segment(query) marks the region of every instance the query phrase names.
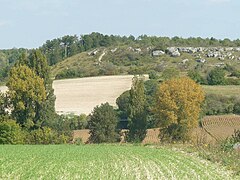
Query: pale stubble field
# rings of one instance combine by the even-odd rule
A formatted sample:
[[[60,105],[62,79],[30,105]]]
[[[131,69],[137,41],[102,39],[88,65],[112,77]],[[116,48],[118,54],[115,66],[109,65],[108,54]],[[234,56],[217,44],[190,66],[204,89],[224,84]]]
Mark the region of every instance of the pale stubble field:
[[[57,113],[62,114],[68,113],[81,114],[81,113],[88,114],[92,111],[95,106],[107,102],[111,105],[116,106],[116,99],[125,91],[131,88],[132,81],[133,75],[123,75],[121,76],[107,76],[97,77],[81,78],[75,79],[57,80],[53,82],[53,86],[55,91],[56,99],[56,109]]]
[[[59,114],[67,114],[71,113],[76,114],[83,114],[81,113],[87,114],[91,113],[91,112],[95,106],[100,105],[107,102],[112,106],[116,106],[116,99],[125,91],[130,89],[131,87],[133,75],[122,75],[120,76],[108,76],[92,77],[71,79],[59,80],[55,80],[53,83],[54,93],[56,96],[56,103],[55,101],[56,112]],[[6,86],[0,86],[0,91],[4,92],[8,91]]]

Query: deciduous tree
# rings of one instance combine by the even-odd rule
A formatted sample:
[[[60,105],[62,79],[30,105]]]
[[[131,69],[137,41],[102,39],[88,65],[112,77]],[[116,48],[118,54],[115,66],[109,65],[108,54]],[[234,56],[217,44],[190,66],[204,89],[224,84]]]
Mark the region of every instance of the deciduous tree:
[[[0,117],[6,114],[6,98],[4,94],[0,92]]]
[[[127,137],[128,141],[135,142],[140,142],[144,139],[146,135],[147,123],[147,117],[146,100],[144,87],[144,83],[143,78],[139,77],[134,77],[132,87],[130,91],[129,103],[130,107],[129,124],[129,130],[128,135]]]
[[[90,116],[89,124],[88,124],[90,131],[90,139],[89,137],[90,142],[96,143],[111,142],[115,142],[117,138],[117,134],[116,130],[117,124],[117,117],[115,112],[112,106],[111,106],[107,103],[103,104],[100,104],[102,105],[95,107],[93,111]]]
[[[42,121],[44,125],[45,124],[47,125],[51,124],[51,122],[55,117],[55,102],[56,98],[54,94],[54,91],[52,87],[52,81],[50,78],[50,69],[48,65],[46,57],[42,54],[40,50],[32,50],[28,57],[24,52],[22,55],[18,63],[18,64],[27,66],[32,70],[34,71],[36,75],[43,79],[44,85],[46,92],[46,98],[44,102],[40,104],[37,105],[36,110],[36,117],[37,121]]]
[[[154,110],[157,119],[157,123],[160,128],[161,138],[169,140],[188,140],[190,137],[190,130],[198,125],[198,120],[201,108],[200,107],[204,99],[204,94],[202,89],[200,85],[199,85],[189,78],[185,77],[183,78],[172,79],[162,83],[157,91],[156,96],[156,102]]]
[[[20,65],[20,66],[12,68],[9,75],[9,79],[7,83],[7,84],[9,91],[7,92],[10,100],[10,103],[12,107],[12,116],[16,119],[18,123],[25,126],[32,125],[39,126],[41,122],[37,121],[39,120],[36,116],[36,108],[41,105],[46,99],[46,91],[44,85],[44,80],[35,74],[35,72],[33,71],[28,67],[24,65]]]

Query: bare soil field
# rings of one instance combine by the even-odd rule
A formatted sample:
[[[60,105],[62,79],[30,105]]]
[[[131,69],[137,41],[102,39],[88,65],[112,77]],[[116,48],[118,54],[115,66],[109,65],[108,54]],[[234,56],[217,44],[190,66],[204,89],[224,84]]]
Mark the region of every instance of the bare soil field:
[[[81,114],[81,113],[88,114],[92,111],[95,106],[107,102],[111,105],[116,106],[116,99],[125,91],[131,88],[132,81],[133,75],[123,75],[121,76],[105,76],[99,77],[79,78],[75,79],[57,80],[53,82],[53,87],[55,91],[56,99],[56,110],[58,114],[64,114],[68,113]]]
[[[234,115],[224,115],[222,116],[209,116],[205,117],[202,121],[203,128],[211,135],[217,140],[223,140],[233,135],[234,134],[234,130],[239,130],[240,128],[240,116]]]
[[[145,144],[152,143],[150,144],[155,143],[159,143],[159,137],[158,139],[159,133],[159,128],[155,128],[151,129],[147,129],[147,133],[145,138],[142,143]],[[90,137],[89,130],[90,129],[84,129],[80,130],[74,130],[73,133],[73,141],[74,141],[78,138],[82,139],[82,142],[85,143],[87,142],[89,137]],[[125,142],[124,141],[125,136],[121,137],[121,142]],[[121,131],[122,133],[120,134],[124,134],[127,130],[123,130]]]
[[[234,134],[234,130],[239,130],[240,128],[240,116],[234,115],[224,115],[220,116],[207,116],[203,118],[202,123],[203,127],[194,128],[192,136],[195,143],[202,144],[209,144],[207,143],[213,144],[220,140],[223,140],[227,138],[232,136]],[[159,128],[154,128],[152,129],[148,129],[147,132],[146,136],[142,143],[144,144],[153,143],[159,143],[159,132],[160,134]],[[77,130],[73,131],[73,139],[80,138],[82,139],[83,143],[87,142],[90,135],[89,136],[89,131],[88,129],[85,129],[81,130]]]

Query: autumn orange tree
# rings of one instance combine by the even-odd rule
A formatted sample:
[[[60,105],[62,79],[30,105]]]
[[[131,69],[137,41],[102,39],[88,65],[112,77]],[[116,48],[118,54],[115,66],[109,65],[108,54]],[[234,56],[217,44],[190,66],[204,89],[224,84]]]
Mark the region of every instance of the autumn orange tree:
[[[190,139],[190,133],[192,128],[197,127],[198,123],[199,114],[201,109],[201,105],[204,99],[204,94],[203,90],[200,85],[196,83],[191,79],[186,77],[181,77],[183,78],[178,78],[169,80],[162,83],[158,89],[156,95],[155,99],[156,99],[154,110],[155,115],[157,120],[157,123],[160,128],[160,136],[161,140],[166,140],[170,141],[174,140],[178,140],[185,141]]]

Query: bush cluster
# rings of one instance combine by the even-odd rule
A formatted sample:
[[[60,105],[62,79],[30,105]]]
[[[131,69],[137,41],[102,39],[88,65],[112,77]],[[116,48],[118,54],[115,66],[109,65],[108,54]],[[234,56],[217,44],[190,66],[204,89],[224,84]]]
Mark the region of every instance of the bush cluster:
[[[240,114],[240,99],[237,97],[230,97],[221,95],[211,94],[207,94],[205,100],[205,102],[203,106],[202,113],[205,115],[215,115],[230,114],[234,113],[235,114]]]
[[[23,128],[14,120],[8,119],[3,120],[5,121],[0,122],[0,144],[62,144],[70,142],[71,138],[71,136],[65,132],[58,132],[55,130],[48,127],[44,127],[32,130],[28,130],[24,128]]]

